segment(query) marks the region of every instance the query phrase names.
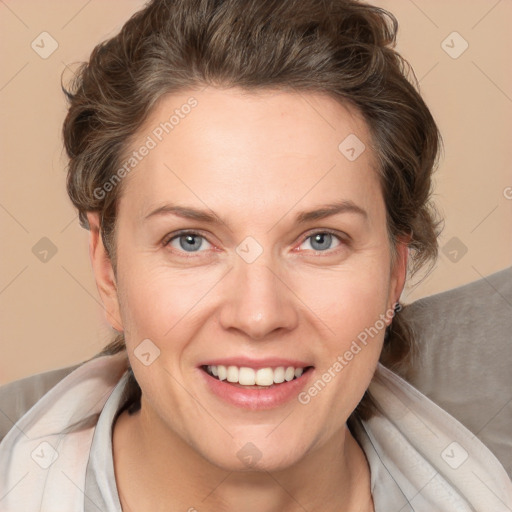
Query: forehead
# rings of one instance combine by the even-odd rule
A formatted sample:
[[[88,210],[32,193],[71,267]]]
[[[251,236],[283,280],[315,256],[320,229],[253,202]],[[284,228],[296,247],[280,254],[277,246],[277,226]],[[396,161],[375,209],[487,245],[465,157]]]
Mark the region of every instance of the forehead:
[[[355,108],[340,103],[328,96],[315,93],[299,93],[267,90],[256,93],[235,88],[219,89],[210,87],[202,91],[186,91],[162,96],[130,145],[127,157],[134,151],[138,153],[136,164],[123,179],[123,201],[128,198],[132,212],[142,218],[150,208],[170,198],[203,207],[210,202],[235,208],[252,209],[254,215],[269,205],[297,202],[302,199],[313,201],[317,198],[336,200],[347,195],[371,205],[378,188],[375,160],[368,126]]]

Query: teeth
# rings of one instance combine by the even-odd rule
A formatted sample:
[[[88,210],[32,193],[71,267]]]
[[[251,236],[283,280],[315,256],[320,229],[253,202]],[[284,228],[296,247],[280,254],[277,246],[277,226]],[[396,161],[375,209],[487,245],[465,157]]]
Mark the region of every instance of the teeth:
[[[283,367],[279,367],[274,370],[274,382],[276,383],[280,383],[284,382],[285,378],[285,368]]]
[[[240,384],[245,385],[255,385],[257,378],[256,372],[251,368],[243,367],[242,366],[239,370],[238,381]]]
[[[269,386],[287,381],[287,382],[299,377],[303,374],[304,368],[284,367],[271,368],[271,367],[256,369],[248,367],[244,367],[217,365],[209,365],[205,368],[209,374],[217,377],[221,381],[226,380],[231,383],[237,383],[248,386],[256,385],[261,386]]]
[[[237,367],[235,366],[228,366],[227,369],[227,381],[233,383],[237,383],[238,381],[239,375],[239,371]]]
[[[287,367],[285,373],[285,380],[287,381],[291,381],[294,377],[294,368],[292,367]]]
[[[263,369],[258,369],[256,373],[256,384],[260,386],[269,386],[273,384],[274,384],[274,373],[272,368],[261,368]]]
[[[217,366],[218,377],[220,381],[226,380],[227,376],[227,371],[225,366],[219,366],[221,365]],[[212,369],[212,374],[213,372],[213,367]]]

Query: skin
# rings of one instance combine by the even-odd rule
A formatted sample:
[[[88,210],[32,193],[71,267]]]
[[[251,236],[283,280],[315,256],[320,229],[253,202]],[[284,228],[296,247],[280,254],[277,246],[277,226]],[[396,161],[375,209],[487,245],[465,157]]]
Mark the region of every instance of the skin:
[[[305,406],[295,399],[275,409],[260,411],[241,410],[212,395],[196,374],[200,361],[228,356],[291,357],[312,362],[315,382],[345,352],[364,329],[374,325],[380,314],[392,310],[402,291],[406,275],[407,243],[399,243],[394,267],[386,227],[386,211],[377,176],[368,127],[357,111],[321,94],[266,91],[257,94],[209,87],[199,92],[188,91],[163,97],[132,143],[137,149],[156,126],[194,95],[199,104],[125,177],[118,213],[117,276],[101,242],[97,213],[88,213],[91,228],[90,253],[99,292],[114,329],[125,332],[129,360],[143,393],[141,410],[134,415],[122,414],[114,426],[113,445],[116,478],[124,510],[271,511],[373,511],[369,468],[363,452],[345,423],[368,387],[382,349],[384,328]],[[142,222],[143,215],[166,202],[214,211],[225,223],[214,225],[170,215]],[[295,223],[296,213],[343,199],[352,201],[367,212],[367,218],[353,213],[343,213],[303,225]],[[202,246],[196,251],[183,249],[177,237],[167,248],[161,242],[182,228],[200,231]],[[355,161],[349,161],[337,148],[348,134],[356,134],[367,148]],[[160,356],[147,367],[134,356],[135,348],[147,337],[160,349]],[[264,251],[253,263],[246,263],[235,250],[247,236],[253,237]],[[236,454],[249,441],[262,455],[256,467],[248,467]],[[311,233],[331,229],[341,236],[312,245]]]

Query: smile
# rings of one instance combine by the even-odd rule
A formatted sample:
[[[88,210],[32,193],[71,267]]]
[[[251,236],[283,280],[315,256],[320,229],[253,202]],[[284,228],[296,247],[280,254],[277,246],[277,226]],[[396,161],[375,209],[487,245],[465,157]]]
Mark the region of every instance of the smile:
[[[242,386],[265,387],[269,387],[273,385],[291,381],[299,377],[311,367],[305,367],[307,368],[288,366],[281,366],[274,368],[270,367],[255,369],[243,366],[239,367],[232,365],[228,366],[222,365],[206,365],[201,367],[210,375],[221,381],[226,381],[233,384],[238,384]]]
[[[198,368],[207,389],[223,402],[235,407],[252,410],[263,410],[275,408],[290,402],[298,397],[299,393],[304,389],[314,373],[314,366],[301,367],[287,366],[267,367],[255,369],[248,366],[222,365],[203,365]]]

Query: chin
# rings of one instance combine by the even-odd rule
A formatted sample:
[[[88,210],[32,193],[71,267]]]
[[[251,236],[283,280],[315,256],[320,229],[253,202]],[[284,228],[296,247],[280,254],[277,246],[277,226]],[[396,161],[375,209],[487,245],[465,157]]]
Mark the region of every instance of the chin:
[[[209,458],[209,461],[214,465],[225,471],[241,473],[257,473],[278,472],[288,469],[299,461],[300,457],[295,454],[291,459],[289,454],[282,454],[282,457],[278,454],[266,455],[260,452],[248,443],[246,446],[241,448],[244,454],[240,454],[240,459],[238,456],[232,457],[219,456],[219,458]]]
[[[256,472],[279,471],[284,470],[297,463],[306,454],[306,449],[300,449],[304,442],[295,442],[292,436],[287,437],[289,442],[285,443],[278,439],[271,440],[267,430],[264,435],[254,436],[240,436],[234,438],[227,449],[222,451],[218,449],[213,452],[210,444],[210,449],[203,453],[203,456],[216,466],[226,471],[241,472]]]

